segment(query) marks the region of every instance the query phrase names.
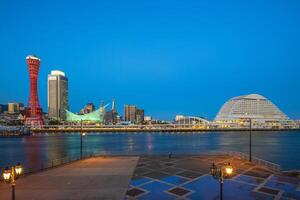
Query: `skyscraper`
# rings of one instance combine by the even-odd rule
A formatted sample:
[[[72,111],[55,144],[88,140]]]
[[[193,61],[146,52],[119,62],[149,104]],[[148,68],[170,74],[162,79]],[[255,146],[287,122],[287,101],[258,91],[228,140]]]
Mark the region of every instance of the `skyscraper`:
[[[137,107],[134,105],[125,105],[124,108],[125,121],[130,121],[131,123],[135,123],[136,121],[136,113]]]
[[[136,112],[136,124],[142,124],[144,121],[144,109],[137,109]]]
[[[30,93],[28,105],[25,116],[25,125],[32,126],[39,126],[43,125],[43,116],[41,107],[38,99],[37,84],[38,74],[40,66],[40,59],[34,55],[30,55],[26,57],[28,68],[30,80]]]
[[[53,70],[48,76],[48,117],[52,119],[59,120],[65,120],[66,118],[66,114],[65,110],[69,110],[68,103],[68,80],[64,72],[57,70]]]
[[[8,103],[8,112],[9,114],[13,114],[19,112],[20,110],[20,108],[19,103]]]

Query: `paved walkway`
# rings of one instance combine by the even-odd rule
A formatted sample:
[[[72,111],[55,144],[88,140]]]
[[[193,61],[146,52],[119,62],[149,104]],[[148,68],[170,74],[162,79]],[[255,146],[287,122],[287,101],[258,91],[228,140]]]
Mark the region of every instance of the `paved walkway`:
[[[73,163],[56,168],[25,176],[17,180],[16,193],[16,199],[25,200],[75,200],[83,199],[87,200],[91,199],[112,200],[119,200],[124,198],[129,182],[138,161],[138,157],[109,157],[105,158],[101,157],[97,157],[75,162]],[[0,200],[11,200],[11,195],[9,185],[0,182]]]
[[[234,176],[229,179],[225,179],[224,186],[224,200],[300,200],[300,181],[299,174],[276,173],[265,167],[259,166],[249,162],[236,156],[222,155],[179,156],[175,156],[170,159],[166,156],[144,156],[140,158],[127,192],[125,199],[130,200],[136,199],[141,200],[194,200],[216,200],[220,199],[219,192],[219,182],[210,175],[209,169],[213,161],[219,166],[230,162],[234,169]]]
[[[147,200],[217,200],[220,198],[219,193],[219,183],[209,173],[209,167],[213,161],[219,166],[230,162],[234,169],[234,175],[230,179],[226,179],[224,183],[224,200],[300,200],[300,181],[299,174],[289,173],[275,172],[265,167],[256,165],[236,156],[219,155],[179,156],[175,155],[170,158],[166,154],[165,156],[117,157],[100,157],[87,159],[52,169],[25,176],[17,180],[16,195],[16,200],[75,200],[83,199],[88,200],[92,199],[109,200],[132,200],[130,199]],[[10,186],[0,182],[0,200],[11,200]]]

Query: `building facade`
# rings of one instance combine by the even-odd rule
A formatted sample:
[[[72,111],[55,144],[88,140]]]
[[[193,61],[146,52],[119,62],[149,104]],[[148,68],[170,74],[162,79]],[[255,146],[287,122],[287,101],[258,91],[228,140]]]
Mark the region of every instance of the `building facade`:
[[[88,123],[98,123],[103,124],[104,121],[105,109],[106,106],[100,106],[100,108],[92,112],[85,114],[76,114],[66,110],[66,121],[69,122],[80,122],[82,121]]]
[[[137,107],[134,105],[125,105],[124,108],[124,120],[132,123],[135,123],[136,119],[136,113]]]
[[[92,112],[95,111],[95,105],[92,103],[88,103],[83,107],[85,108],[81,109],[80,114],[87,114]]]
[[[283,128],[281,129],[290,128],[296,128],[296,123],[288,118],[278,107],[269,100],[261,95],[255,94],[250,94],[248,95],[240,96],[232,98],[225,103],[220,110],[217,115],[214,121],[215,125],[222,128],[231,128],[238,127],[236,128],[250,127],[250,121],[253,128],[260,128],[264,129],[269,128],[269,129],[276,128]]]
[[[106,112],[105,111],[105,116],[104,118],[105,124],[116,124],[120,122],[116,106],[114,98],[112,101],[112,105],[111,110],[110,110]]]
[[[8,112],[9,114],[13,114],[19,112],[19,104],[17,103],[8,103]]]
[[[142,124],[144,121],[144,109],[137,109],[136,112],[136,124]]]
[[[68,78],[66,77],[64,72],[56,70],[53,70],[48,76],[48,116],[50,119],[61,120],[66,120],[66,112],[69,108],[68,101]]]
[[[8,111],[8,105],[6,104],[0,104],[0,113],[3,113]]]
[[[128,122],[130,122],[136,124],[140,124],[144,122],[144,110],[142,109],[137,108],[135,105],[125,105],[124,108],[124,120]]]

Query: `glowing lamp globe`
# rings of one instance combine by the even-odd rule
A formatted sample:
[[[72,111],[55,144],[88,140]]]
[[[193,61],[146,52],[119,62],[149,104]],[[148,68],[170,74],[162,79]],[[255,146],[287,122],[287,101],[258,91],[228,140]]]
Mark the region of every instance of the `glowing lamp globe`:
[[[229,162],[228,164],[225,168],[225,171],[227,175],[231,175],[233,172],[233,168],[230,164]]]
[[[6,168],[3,173],[3,177],[4,181],[8,182],[9,181],[10,181],[11,174],[11,170],[8,168]]]
[[[22,173],[23,169],[20,163],[18,163],[15,168],[16,174],[19,175]]]

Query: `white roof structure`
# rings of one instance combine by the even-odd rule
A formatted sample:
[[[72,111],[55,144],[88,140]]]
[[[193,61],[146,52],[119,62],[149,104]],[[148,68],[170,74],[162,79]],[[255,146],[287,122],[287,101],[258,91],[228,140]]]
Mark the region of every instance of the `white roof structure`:
[[[232,98],[225,103],[220,110],[215,119],[215,121],[232,120],[237,119],[250,118],[254,119],[271,120],[289,120],[289,118],[275,105],[269,100],[263,96],[258,94],[248,94],[250,95],[245,95]]]
[[[51,73],[51,75],[56,75],[65,76],[65,73],[59,70],[52,70]]]
[[[28,55],[26,58],[26,60],[29,59],[39,60],[40,62],[40,60],[37,56],[33,55]]]

